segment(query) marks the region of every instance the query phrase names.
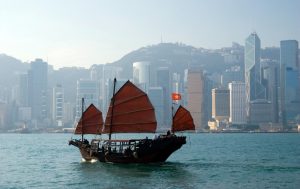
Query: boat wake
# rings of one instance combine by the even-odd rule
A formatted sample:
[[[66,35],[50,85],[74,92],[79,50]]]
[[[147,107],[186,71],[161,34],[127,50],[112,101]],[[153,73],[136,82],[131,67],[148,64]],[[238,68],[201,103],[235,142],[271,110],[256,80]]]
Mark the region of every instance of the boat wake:
[[[96,159],[92,159],[88,161],[86,159],[82,158],[81,161],[83,163],[95,163],[99,161]]]

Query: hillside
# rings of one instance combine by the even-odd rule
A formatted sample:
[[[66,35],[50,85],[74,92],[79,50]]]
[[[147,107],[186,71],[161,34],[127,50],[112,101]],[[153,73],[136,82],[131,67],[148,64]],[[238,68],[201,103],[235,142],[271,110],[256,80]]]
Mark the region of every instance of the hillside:
[[[196,48],[194,47],[176,43],[160,43],[160,44],[144,47],[137,50],[131,52],[126,55],[119,60],[112,63],[113,64],[123,67],[124,71],[124,76],[122,77],[129,78],[132,76],[132,63],[139,61],[149,61],[153,67],[166,66],[168,65],[174,69],[172,70],[180,73],[191,64],[195,64],[200,65],[204,69],[210,72],[220,72],[226,68],[226,65],[224,64],[223,57],[218,53],[213,52],[203,49]]]
[[[0,85],[2,88],[5,87],[11,86],[15,83],[17,78],[16,75],[18,73],[26,72],[28,70],[29,66],[29,64],[23,63],[19,60],[13,57],[9,56],[5,54],[0,54],[0,68],[1,66],[0,73]]]

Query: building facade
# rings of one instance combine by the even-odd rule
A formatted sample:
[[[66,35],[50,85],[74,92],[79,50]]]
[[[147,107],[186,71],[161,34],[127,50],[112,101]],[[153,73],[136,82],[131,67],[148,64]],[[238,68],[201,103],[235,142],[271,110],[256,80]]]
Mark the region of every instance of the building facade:
[[[216,89],[212,89],[212,118],[219,121],[225,120],[229,120],[230,112],[230,94],[228,89],[222,89],[214,88]]]
[[[274,123],[278,123],[279,121],[279,91],[280,87],[279,82],[279,65],[277,61],[271,60],[262,60],[261,64],[262,72],[262,83],[264,86],[266,90],[266,100],[270,102],[271,104],[271,118],[272,116],[271,122]]]
[[[28,72],[28,103],[31,108],[32,113],[31,114],[32,118],[38,121],[44,120],[47,118],[48,114],[48,94],[47,90],[48,82],[48,63],[43,61],[42,59],[35,59],[37,60],[31,62],[30,66],[30,70]]]
[[[165,117],[164,107],[164,103],[163,103],[165,99],[164,96],[163,88],[161,87],[150,87],[149,90],[148,95],[151,102],[154,107],[157,124],[157,130],[164,131],[168,129],[166,124],[164,123]],[[171,115],[171,111],[170,109],[168,113]],[[169,124],[169,128],[170,130],[170,126]]]
[[[294,124],[297,116],[300,115],[300,83],[299,74],[298,45],[298,41],[294,40],[285,40],[280,42],[280,80],[281,86],[280,95],[281,115],[283,124],[285,125],[290,123]]]
[[[261,82],[260,60],[260,53],[261,49],[260,40],[257,34],[255,33],[251,33],[248,37],[245,42],[245,51],[244,55],[245,71],[245,75],[246,97],[246,105],[247,115],[249,118],[249,106],[251,101],[258,99],[265,99],[265,90]]]
[[[233,81],[232,83],[229,83],[230,103],[230,113],[229,122],[233,124],[244,124],[247,122],[246,115],[246,88],[245,83],[241,82],[237,82]]]
[[[140,61],[142,62],[134,62],[133,65],[133,83],[137,85],[141,89],[145,92],[146,92],[147,94],[150,83],[150,63],[145,61]]]
[[[157,87],[161,87],[163,91],[163,113],[164,115],[162,121],[163,121],[162,123],[166,126],[171,124],[171,104],[172,106],[170,86],[171,82],[170,75],[170,71],[168,67],[159,67],[156,72],[156,85]]]
[[[60,126],[60,127],[64,126],[64,90],[62,86],[61,85],[57,85],[53,88],[52,101],[52,120],[54,124],[54,126]]]
[[[204,129],[206,125],[208,120],[205,119],[205,98],[204,100],[205,94],[205,77],[203,72],[202,69],[198,68],[192,68],[187,70],[187,81],[186,85],[187,91],[187,106],[193,118],[196,130],[200,131]]]
[[[77,122],[80,118],[82,113],[82,97],[84,100],[84,107],[83,111],[91,104],[95,105],[98,109],[100,109],[99,106],[100,106],[99,101],[99,86],[100,86],[98,81],[81,79],[77,81],[77,89],[76,116],[76,120]]]

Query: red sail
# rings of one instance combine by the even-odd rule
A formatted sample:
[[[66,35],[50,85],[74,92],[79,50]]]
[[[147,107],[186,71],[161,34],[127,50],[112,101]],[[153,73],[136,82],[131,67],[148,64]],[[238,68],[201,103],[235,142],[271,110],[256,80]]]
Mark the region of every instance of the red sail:
[[[101,132],[103,124],[102,112],[96,108],[92,103],[85,111],[82,116],[77,125],[75,132],[75,134],[101,134]]]
[[[147,133],[156,131],[157,122],[156,121],[154,109],[146,93],[141,90],[129,81],[127,81],[114,96],[111,102],[106,118],[103,133]]]
[[[173,118],[173,132],[180,131],[191,130],[195,130],[195,126],[193,120],[193,119],[189,111],[180,105],[175,114]]]

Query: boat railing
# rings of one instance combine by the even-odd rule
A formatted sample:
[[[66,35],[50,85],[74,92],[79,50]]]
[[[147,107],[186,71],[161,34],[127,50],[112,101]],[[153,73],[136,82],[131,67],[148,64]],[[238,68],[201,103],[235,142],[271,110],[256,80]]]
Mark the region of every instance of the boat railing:
[[[91,142],[91,151],[96,152],[97,152],[99,148],[99,144],[101,140],[97,139],[93,139]]]
[[[117,153],[126,153],[135,151],[139,148],[138,145],[143,139],[136,139],[132,140],[108,140],[104,141],[103,148],[104,146],[104,150],[106,150],[110,152]]]

